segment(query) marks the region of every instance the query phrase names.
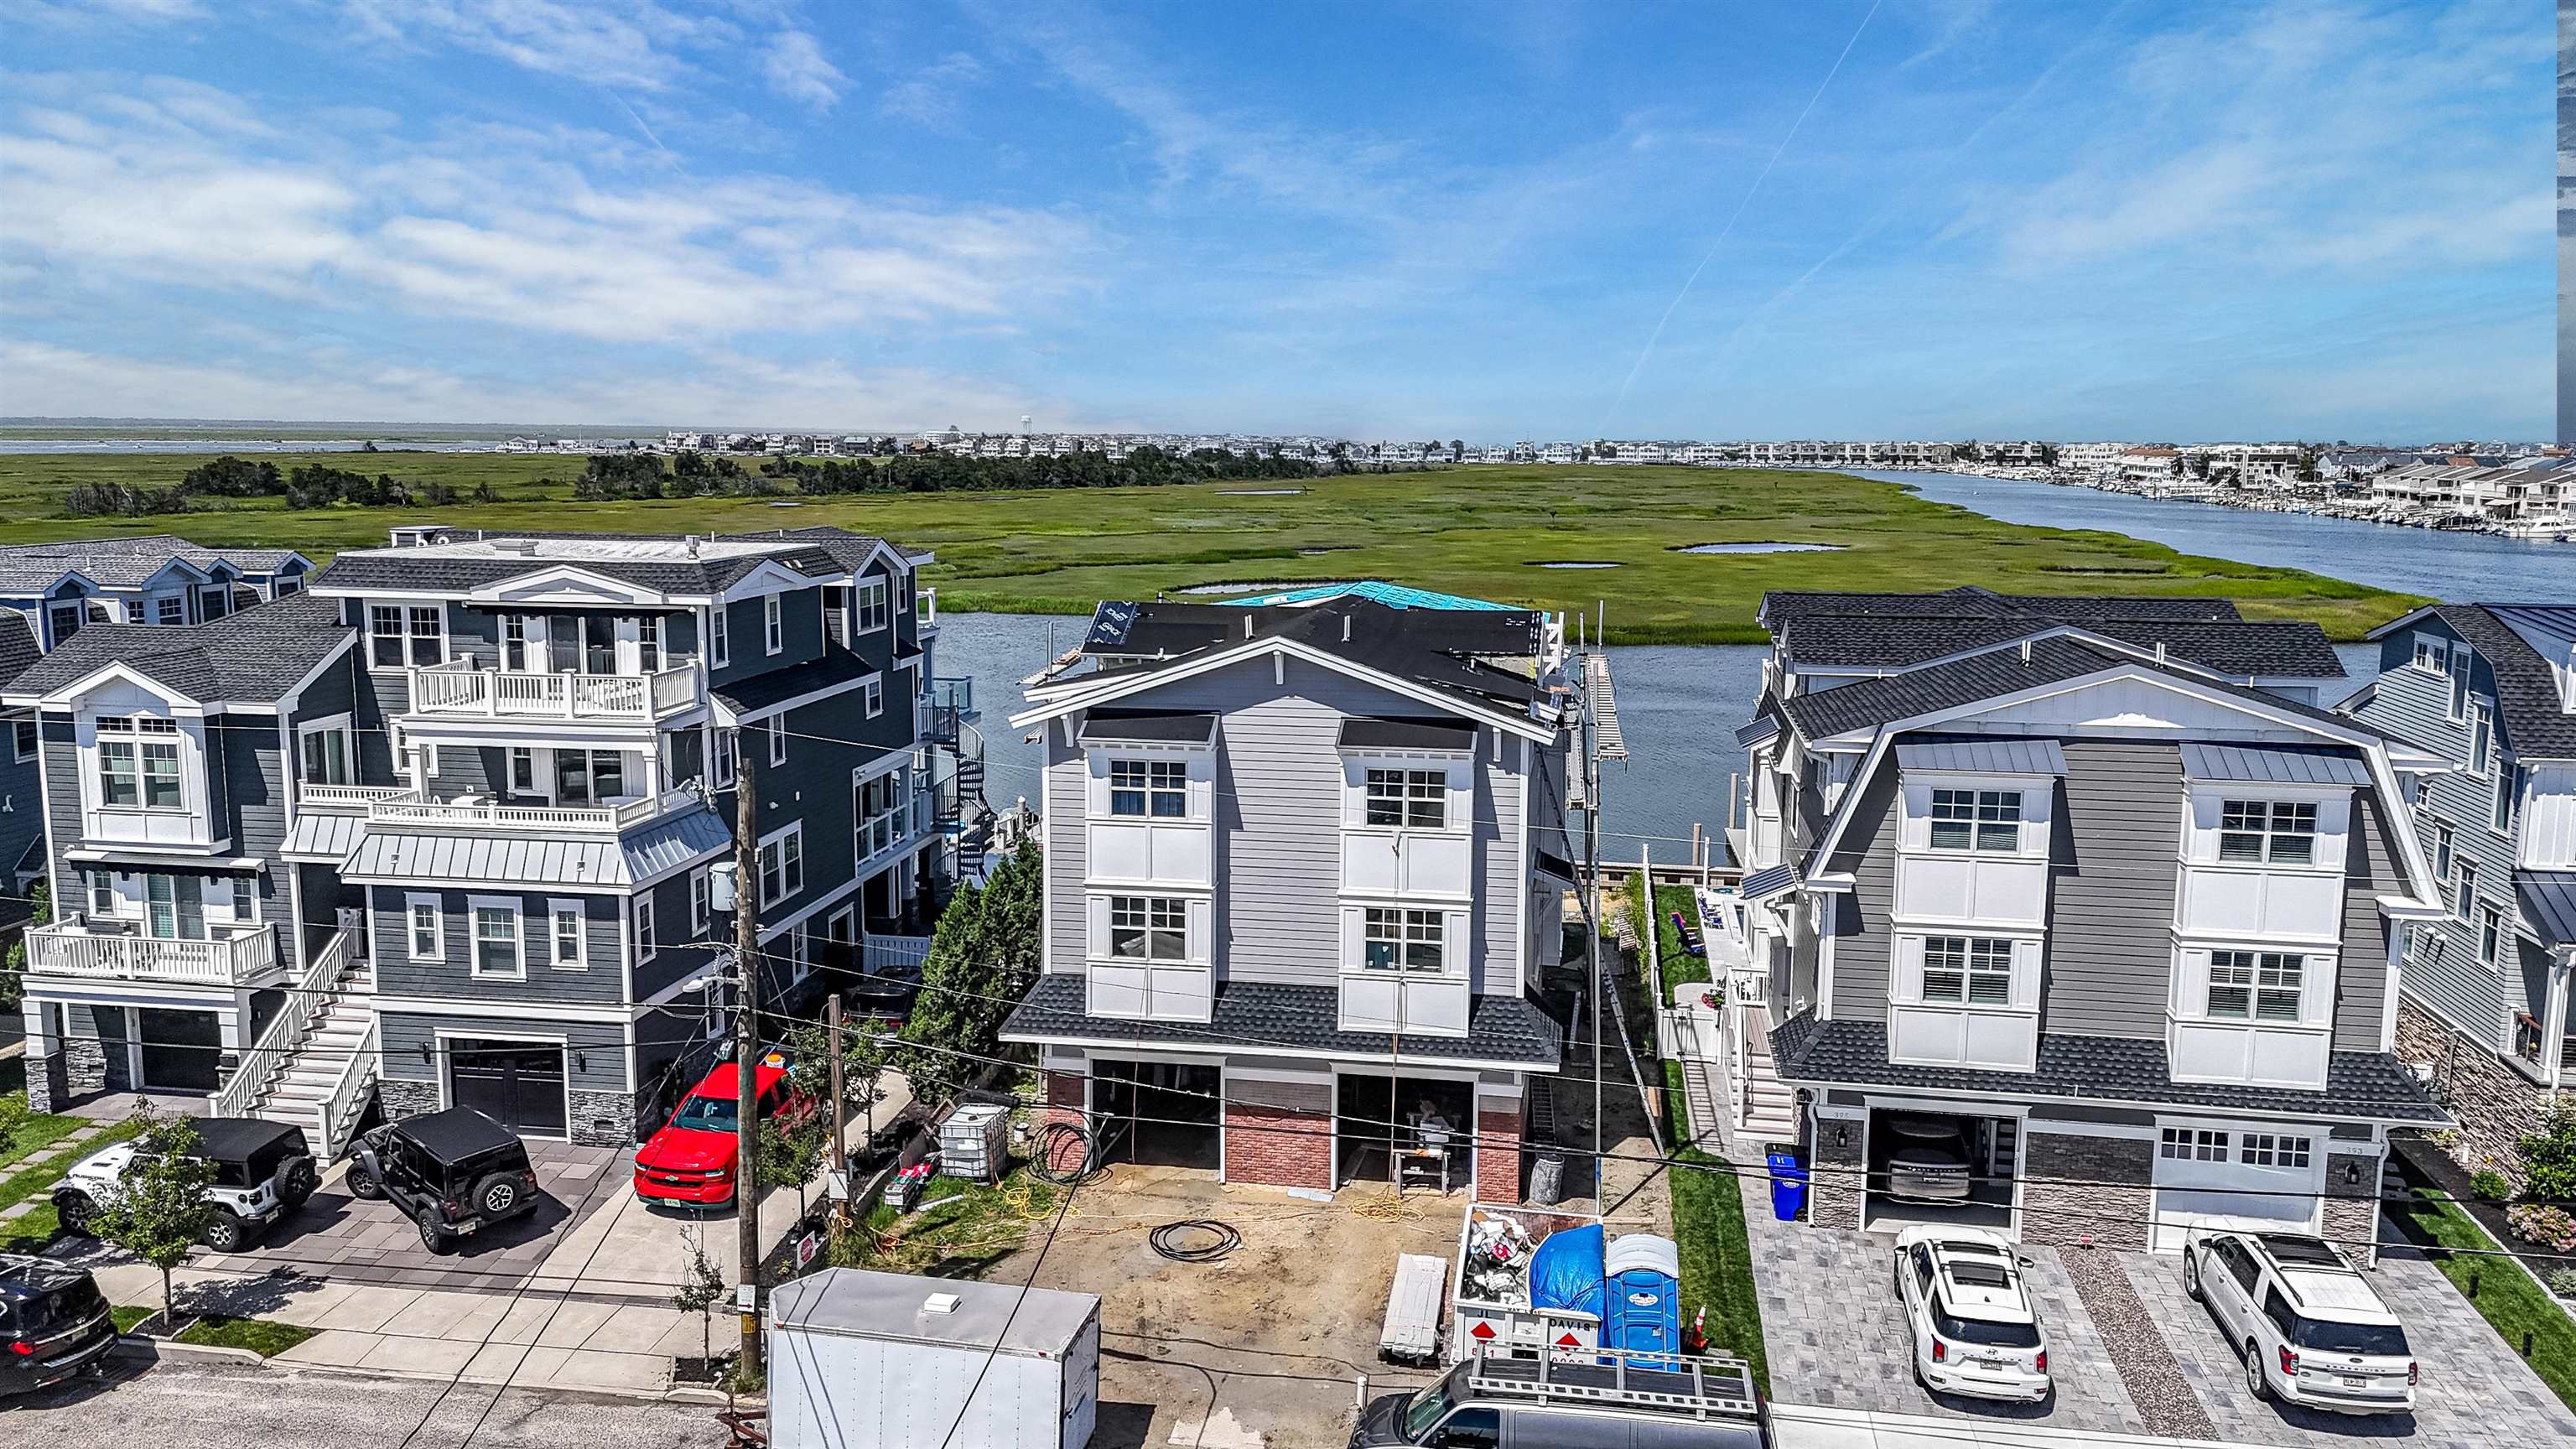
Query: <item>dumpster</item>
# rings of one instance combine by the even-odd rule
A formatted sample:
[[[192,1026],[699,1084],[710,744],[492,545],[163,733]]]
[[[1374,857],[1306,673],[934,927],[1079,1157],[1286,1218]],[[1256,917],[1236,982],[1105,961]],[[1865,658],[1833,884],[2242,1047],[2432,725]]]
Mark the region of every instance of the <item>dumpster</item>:
[[[1772,1200],[1775,1218],[1781,1221],[1793,1221],[1798,1218],[1805,1203],[1809,1179],[1808,1169],[1801,1165],[1794,1153],[1772,1152],[1766,1158],[1772,1181]]]

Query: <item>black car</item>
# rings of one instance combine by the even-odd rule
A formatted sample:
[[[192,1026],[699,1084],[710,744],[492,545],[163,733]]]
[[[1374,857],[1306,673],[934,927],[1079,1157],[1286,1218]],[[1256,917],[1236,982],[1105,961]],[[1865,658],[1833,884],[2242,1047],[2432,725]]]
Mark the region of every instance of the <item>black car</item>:
[[[107,1302],[87,1270],[35,1256],[0,1254],[0,1398],[28,1393],[69,1378],[99,1362],[117,1339]]]
[[[473,1108],[455,1107],[441,1112],[398,1120],[367,1132],[356,1145],[346,1179],[352,1196],[387,1199],[415,1222],[424,1244],[434,1252],[447,1252],[457,1238],[532,1211],[537,1203],[537,1182],[523,1142],[498,1122]]]

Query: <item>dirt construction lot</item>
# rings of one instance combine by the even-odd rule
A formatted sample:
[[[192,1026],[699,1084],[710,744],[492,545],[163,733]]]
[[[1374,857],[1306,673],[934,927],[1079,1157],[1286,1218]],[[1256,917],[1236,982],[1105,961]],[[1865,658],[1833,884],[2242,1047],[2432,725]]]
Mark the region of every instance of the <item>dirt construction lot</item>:
[[[1203,1172],[1122,1165],[1080,1189],[1035,1278],[1038,1286],[1102,1294],[1103,1339],[1100,1425],[1094,1449],[1197,1444],[1203,1449],[1298,1449],[1345,1444],[1362,1375],[1371,1394],[1412,1387],[1428,1380],[1376,1360],[1385,1299],[1399,1253],[1451,1258],[1466,1205],[1465,1197],[1413,1189],[1399,1205],[1384,1186],[1348,1188],[1326,1203],[1271,1189],[1215,1183]],[[1196,1217],[1227,1221],[1243,1234],[1242,1247],[1217,1264],[1183,1264],[1161,1258],[1147,1243],[1152,1227]],[[1046,1232],[1041,1224],[1023,1249],[978,1276],[995,1283],[1025,1282]]]

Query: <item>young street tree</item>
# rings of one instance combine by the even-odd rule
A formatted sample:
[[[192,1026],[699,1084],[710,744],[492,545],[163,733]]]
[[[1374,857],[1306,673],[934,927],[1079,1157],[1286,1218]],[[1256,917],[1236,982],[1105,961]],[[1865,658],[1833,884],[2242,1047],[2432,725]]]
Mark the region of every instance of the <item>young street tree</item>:
[[[160,1271],[163,1289],[162,1319],[166,1329],[176,1329],[172,1274],[205,1229],[210,1208],[205,1195],[214,1175],[214,1165],[203,1156],[200,1138],[187,1118],[160,1116],[147,1106],[135,1114],[140,1127],[120,1194],[96,1214],[92,1230],[100,1237]]]
[[[709,1363],[709,1377],[713,1378],[711,1339],[712,1309],[728,1296],[728,1283],[723,1273],[705,1252],[703,1244],[693,1234],[690,1243],[692,1258],[685,1267],[682,1280],[672,1299],[673,1305],[681,1311],[696,1313],[702,1320],[702,1360]]]

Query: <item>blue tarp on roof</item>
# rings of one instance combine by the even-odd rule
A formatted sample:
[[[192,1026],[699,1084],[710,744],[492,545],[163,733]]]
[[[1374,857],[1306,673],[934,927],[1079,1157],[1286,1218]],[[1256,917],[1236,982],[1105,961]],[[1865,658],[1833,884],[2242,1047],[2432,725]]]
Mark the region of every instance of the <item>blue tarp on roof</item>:
[[[1311,604],[1344,597],[1358,597],[1393,608],[1511,612],[1517,609],[1513,606],[1372,580],[1353,583],[1329,583],[1222,601],[1229,606],[1256,607]]]

